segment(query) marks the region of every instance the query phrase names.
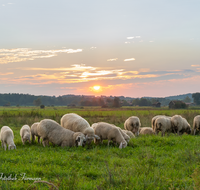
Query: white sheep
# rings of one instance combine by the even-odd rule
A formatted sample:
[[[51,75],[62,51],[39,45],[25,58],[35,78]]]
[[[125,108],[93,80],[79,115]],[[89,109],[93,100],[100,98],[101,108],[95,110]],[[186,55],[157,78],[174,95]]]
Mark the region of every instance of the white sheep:
[[[154,130],[155,134],[158,134],[159,131],[161,131],[163,137],[165,134],[165,132],[172,132],[171,120],[170,117],[164,117],[166,116],[161,117],[161,116],[157,118],[155,122],[155,125]]]
[[[135,135],[130,131],[126,130],[122,130],[123,132],[127,134],[130,138],[135,138]]]
[[[120,148],[125,148],[127,145],[127,143],[119,129],[115,126],[111,124],[103,122],[98,122],[100,123],[96,123],[92,125],[93,130],[94,129],[96,136],[97,134],[100,138],[100,141],[103,142],[103,140],[108,140],[108,147],[111,140],[112,141],[118,144],[119,144],[119,148],[122,149]]]
[[[4,146],[5,151],[7,147],[8,144],[8,150],[12,149],[16,149],[16,145],[14,143],[14,136],[13,132],[11,128],[7,126],[3,126],[1,129],[0,133],[0,137],[2,145],[2,149]]]
[[[193,133],[195,136],[196,132],[196,131],[200,131],[200,115],[198,115],[194,117],[193,124]]]
[[[40,137],[37,131],[37,127],[39,123],[40,122],[36,122],[32,124],[31,129],[32,142],[36,141],[35,140],[36,135],[38,138],[38,143],[40,143]]]
[[[94,139],[94,138],[99,139],[99,137],[94,133],[94,129],[90,127],[90,125],[85,119],[78,115],[74,113],[70,113],[62,116],[61,121],[61,126],[67,129],[71,130],[75,132],[82,132],[85,136],[86,134],[86,140],[89,145]]]
[[[134,135],[138,136],[139,134],[139,129],[141,126],[140,120],[139,118],[135,116],[132,116],[130,117],[125,121],[124,126],[125,129],[131,131]]]
[[[171,117],[163,115],[157,115],[153,117],[151,121],[151,124],[153,131],[156,126],[155,125],[155,123],[156,119],[160,117],[166,117],[171,118]]]
[[[29,141],[29,143],[31,143],[31,139],[30,141],[31,136],[31,131],[29,126],[27,125],[23,125],[21,129],[20,130],[20,134],[23,145],[24,145],[26,141]]]
[[[139,129],[139,135],[155,135],[155,133],[151,127],[143,127]]]
[[[76,146],[82,146],[85,144],[86,140],[85,136],[83,133],[79,132],[74,132],[70,130],[64,128],[55,121],[50,119],[44,119],[39,123],[37,127],[37,131],[40,137],[42,138],[43,142],[42,142],[44,147],[47,146],[48,146],[49,142],[53,143],[54,145],[58,145],[62,147],[69,146],[69,147]]]

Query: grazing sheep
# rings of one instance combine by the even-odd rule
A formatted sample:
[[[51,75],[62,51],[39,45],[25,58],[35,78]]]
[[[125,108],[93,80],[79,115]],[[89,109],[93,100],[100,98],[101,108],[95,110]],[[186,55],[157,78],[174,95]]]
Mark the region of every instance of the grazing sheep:
[[[135,116],[132,116],[130,117],[125,121],[124,126],[125,129],[131,131],[134,135],[138,136],[139,134],[139,127],[141,127],[140,119],[139,118]]]
[[[111,140],[116,143],[120,145],[119,148],[122,149],[120,148],[125,148],[127,145],[127,143],[119,129],[115,126],[111,124],[103,122],[98,122],[100,123],[94,123],[92,126],[93,130],[94,129],[96,136],[97,134],[100,138],[100,141],[103,142],[103,140],[108,140],[108,147]]]
[[[117,127],[126,141],[128,143],[130,141],[130,137],[124,132],[123,131],[120,127]]]
[[[143,127],[139,129],[139,135],[155,135],[155,133],[151,127]]]
[[[39,137],[38,138],[38,143],[40,143],[40,136],[39,136],[37,131],[37,127],[39,123],[40,122],[38,122],[34,123],[31,127],[31,132],[32,140],[32,144],[35,140],[35,136]]]
[[[14,136],[13,132],[11,128],[7,126],[3,126],[1,129],[0,133],[0,137],[2,145],[2,149],[4,146],[5,151],[7,147],[8,144],[8,150],[16,149],[16,145],[14,143]]]
[[[156,127],[155,122],[157,118],[162,117],[166,117],[171,118],[171,117],[163,115],[157,115],[153,117],[151,121],[151,124],[153,131],[155,127]]]
[[[130,131],[126,130],[122,130],[123,132],[127,134],[130,138],[135,138],[135,135]]]
[[[56,121],[49,119],[44,119],[39,123],[37,127],[37,131],[40,137],[42,138],[43,142],[42,142],[44,147],[47,146],[48,146],[49,142],[54,143],[52,144],[58,145],[62,147],[69,146],[69,147],[76,146],[81,146],[85,144],[86,140],[85,136],[83,133],[79,132],[74,132],[70,130],[66,129],[59,125]]]
[[[174,115],[171,119],[171,123],[173,131],[176,133],[178,134],[176,135],[183,134],[185,132],[189,134],[191,133],[191,128],[189,124],[186,119],[179,115]]]
[[[165,132],[172,132],[171,119],[169,117],[165,117],[165,116],[163,117],[158,117],[155,122],[155,124],[154,131],[156,135],[157,135],[160,130],[161,132],[163,137],[165,134]]]
[[[26,125],[22,126],[22,128],[20,130],[20,134],[23,145],[24,145],[26,141],[29,141],[29,143],[31,143],[31,139],[30,141],[31,136],[31,131],[29,126],[27,125]]]
[[[199,133],[200,129],[200,115],[198,115],[194,117],[193,124],[193,130],[194,136],[196,133],[197,130]]]
[[[61,126],[67,129],[71,130],[75,132],[82,132],[85,136],[86,134],[86,140],[89,145],[94,139],[94,138],[99,139],[99,137],[94,133],[94,129],[90,127],[90,125],[85,119],[78,115],[74,113],[68,113],[70,114],[65,114],[61,119]]]

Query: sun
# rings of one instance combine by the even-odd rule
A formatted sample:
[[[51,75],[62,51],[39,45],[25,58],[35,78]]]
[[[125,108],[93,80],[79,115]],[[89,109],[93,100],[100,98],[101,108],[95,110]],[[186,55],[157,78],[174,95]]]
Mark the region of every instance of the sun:
[[[101,87],[99,86],[93,86],[93,89],[96,91],[100,90]]]

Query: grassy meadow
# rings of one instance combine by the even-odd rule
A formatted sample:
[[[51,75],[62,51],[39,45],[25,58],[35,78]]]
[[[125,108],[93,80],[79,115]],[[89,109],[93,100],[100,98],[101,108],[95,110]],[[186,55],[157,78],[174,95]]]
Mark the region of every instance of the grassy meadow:
[[[108,148],[106,140],[102,145],[95,145],[93,142],[91,146],[67,148],[63,148],[56,146],[43,147],[42,145],[37,143],[31,144],[27,143],[23,146],[19,133],[21,127],[26,123],[30,126],[34,123],[46,118],[52,119],[60,123],[60,118],[67,113],[76,113],[85,118],[90,124],[101,121],[112,123],[122,128],[125,120],[132,115],[140,117],[142,127],[151,126],[151,120],[153,116],[161,114],[171,116],[179,114],[186,118],[192,127],[193,118],[197,115],[200,115],[200,109],[190,110],[176,110],[162,109],[142,108],[144,109],[134,108],[104,109],[95,107],[70,109],[66,107],[48,107],[44,109],[38,109],[34,107],[11,107],[9,108],[0,108],[0,126],[8,126],[13,129],[17,150],[5,151],[0,147],[0,189],[28,189],[32,190],[41,189],[95,189],[99,190],[110,189],[128,189],[132,190],[151,189],[167,189],[171,190],[194,189],[200,189],[200,136],[185,135],[179,136],[171,135],[163,137],[159,136],[140,136],[134,139],[131,139],[127,147],[121,150],[113,144]],[[44,182],[35,183],[39,179]]]

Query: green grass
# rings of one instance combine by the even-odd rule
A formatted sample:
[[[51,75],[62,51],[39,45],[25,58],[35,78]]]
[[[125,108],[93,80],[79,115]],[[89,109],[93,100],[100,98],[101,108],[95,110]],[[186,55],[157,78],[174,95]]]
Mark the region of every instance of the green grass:
[[[169,189],[173,190],[180,189],[200,189],[200,136],[185,135],[179,136],[172,135],[164,137],[158,136],[142,136],[131,140],[126,148],[121,150],[112,144],[108,148],[106,140],[103,145],[98,145],[93,144],[89,147],[83,147],[63,148],[56,146],[43,147],[42,145],[36,143],[32,144],[27,143],[23,146],[20,138],[19,131],[23,124],[27,124],[31,125],[35,122],[45,118],[50,118],[59,122],[63,114],[73,112],[77,113],[85,118],[91,124],[98,121],[103,121],[123,127],[123,123],[129,116],[134,115],[139,117],[143,126],[150,126],[151,118],[155,115],[160,114],[171,115],[180,114],[188,119],[191,125],[194,117],[194,116],[200,114],[200,110],[142,110],[110,109],[104,111],[98,108],[70,109],[59,107],[44,110],[32,108],[19,108],[21,109],[12,108],[0,111],[0,123],[1,127],[5,125],[9,126],[13,129],[15,138],[16,150],[5,151],[0,147],[0,174],[3,173],[2,178],[9,175],[16,176],[17,180],[10,181],[0,180],[0,189],[53,189],[53,186],[43,183],[34,183],[34,179],[39,178],[44,181],[52,183],[60,189],[132,189]],[[23,173],[29,180],[23,179]]]

